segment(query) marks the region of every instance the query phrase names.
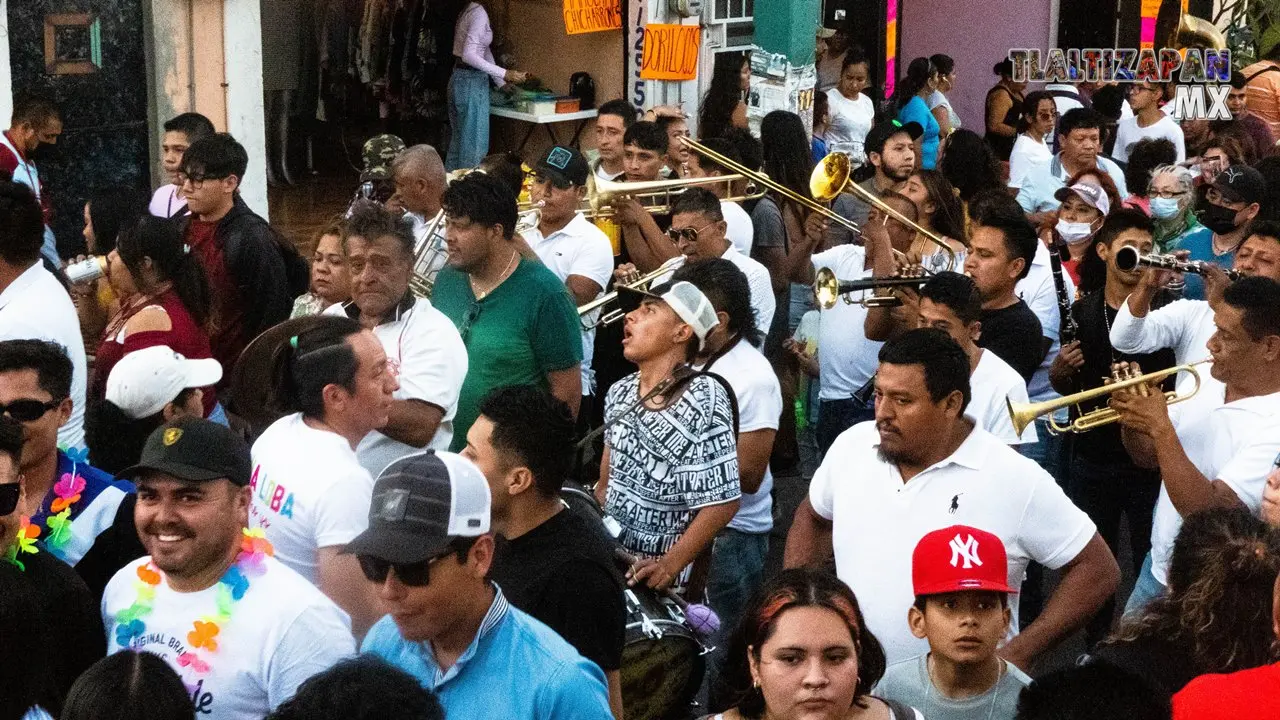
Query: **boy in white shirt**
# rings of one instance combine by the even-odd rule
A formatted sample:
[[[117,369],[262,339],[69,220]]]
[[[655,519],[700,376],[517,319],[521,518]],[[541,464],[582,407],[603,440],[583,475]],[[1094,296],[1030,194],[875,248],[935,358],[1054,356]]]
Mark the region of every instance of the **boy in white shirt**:
[[[1112,155],[1116,161],[1127,162],[1131,145],[1145,138],[1165,138],[1173,143],[1177,153],[1177,162],[1181,163],[1185,158],[1185,147],[1183,130],[1169,115],[1162,111],[1159,104],[1163,96],[1162,85],[1150,82],[1140,82],[1128,87],[1128,101],[1135,115],[1121,120],[1117,127],[1116,138]]]

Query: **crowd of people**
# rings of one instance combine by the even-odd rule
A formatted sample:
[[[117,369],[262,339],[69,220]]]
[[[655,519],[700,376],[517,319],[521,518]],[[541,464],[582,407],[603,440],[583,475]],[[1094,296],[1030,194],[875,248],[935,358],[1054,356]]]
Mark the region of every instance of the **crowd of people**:
[[[678,108],[601,104],[591,155],[557,144],[534,158],[489,154],[466,119],[481,102],[457,87],[466,146],[447,153],[384,135],[367,142],[358,200],[317,234],[310,263],[239,196],[249,157],[241,144],[198,114],[179,115],[164,126],[164,185],[150,197],[113,188],[85,204],[86,258],[50,255],[47,197],[30,154],[61,132],[58,108],[38,98],[17,102],[0,161],[0,357],[0,718],[461,718],[972,719],[1273,717],[1280,663],[1280,174],[1270,127],[1250,113],[1246,75],[1233,75],[1230,122],[1175,118],[1168,85],[1052,85],[1029,94],[1004,63],[986,100],[985,137],[963,125],[947,97],[958,77],[947,55],[913,59],[890,98],[869,87],[870,62],[841,29],[821,31],[813,131],[794,112],[772,111],[752,134],[743,101],[750,59],[723,52],[694,130]],[[855,166],[854,182],[826,205],[811,195],[810,176],[830,151]],[[773,482],[816,466],[794,517],[783,523]],[[1087,651],[1077,666],[1046,673],[1044,660],[1081,634]],[[660,208],[624,188],[663,179],[674,191]],[[788,525],[781,571],[767,562],[776,523]],[[599,203],[591,179],[619,188]]]

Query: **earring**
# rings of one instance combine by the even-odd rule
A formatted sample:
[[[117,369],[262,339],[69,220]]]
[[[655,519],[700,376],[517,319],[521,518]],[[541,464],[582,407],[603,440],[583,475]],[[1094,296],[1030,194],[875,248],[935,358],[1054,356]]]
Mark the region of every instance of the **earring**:
[[[758,678],[754,677],[753,678],[753,689],[759,689],[760,687],[760,683]]]

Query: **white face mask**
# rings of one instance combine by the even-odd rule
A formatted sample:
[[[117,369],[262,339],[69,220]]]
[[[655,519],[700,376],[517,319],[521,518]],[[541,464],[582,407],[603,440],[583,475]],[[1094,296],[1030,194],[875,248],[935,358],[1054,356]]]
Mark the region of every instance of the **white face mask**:
[[[1060,237],[1069,245],[1074,245],[1088,240],[1093,233],[1091,223],[1077,222],[1069,222],[1060,218],[1056,226],[1056,229]]]

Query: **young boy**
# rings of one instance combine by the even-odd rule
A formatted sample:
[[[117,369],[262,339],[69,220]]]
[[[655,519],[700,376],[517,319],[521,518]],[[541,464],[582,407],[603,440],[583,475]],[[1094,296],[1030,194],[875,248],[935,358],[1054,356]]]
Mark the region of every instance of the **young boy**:
[[[928,533],[915,548],[912,561],[915,602],[908,612],[908,622],[913,635],[929,641],[930,653],[890,666],[877,688],[876,695],[908,704],[921,711],[929,720],[1014,720],[1020,691],[1032,681],[1025,673],[997,656],[997,644],[1005,637],[1011,618],[1006,552],[999,537],[979,529],[959,525]]]
[[[150,214],[157,217],[168,218],[184,212],[186,208],[186,199],[181,195],[178,176],[184,155],[188,147],[198,139],[215,133],[215,129],[210,120],[201,114],[192,112],[180,114],[165,123],[162,144],[162,166],[167,182],[155,192],[149,206]]]

